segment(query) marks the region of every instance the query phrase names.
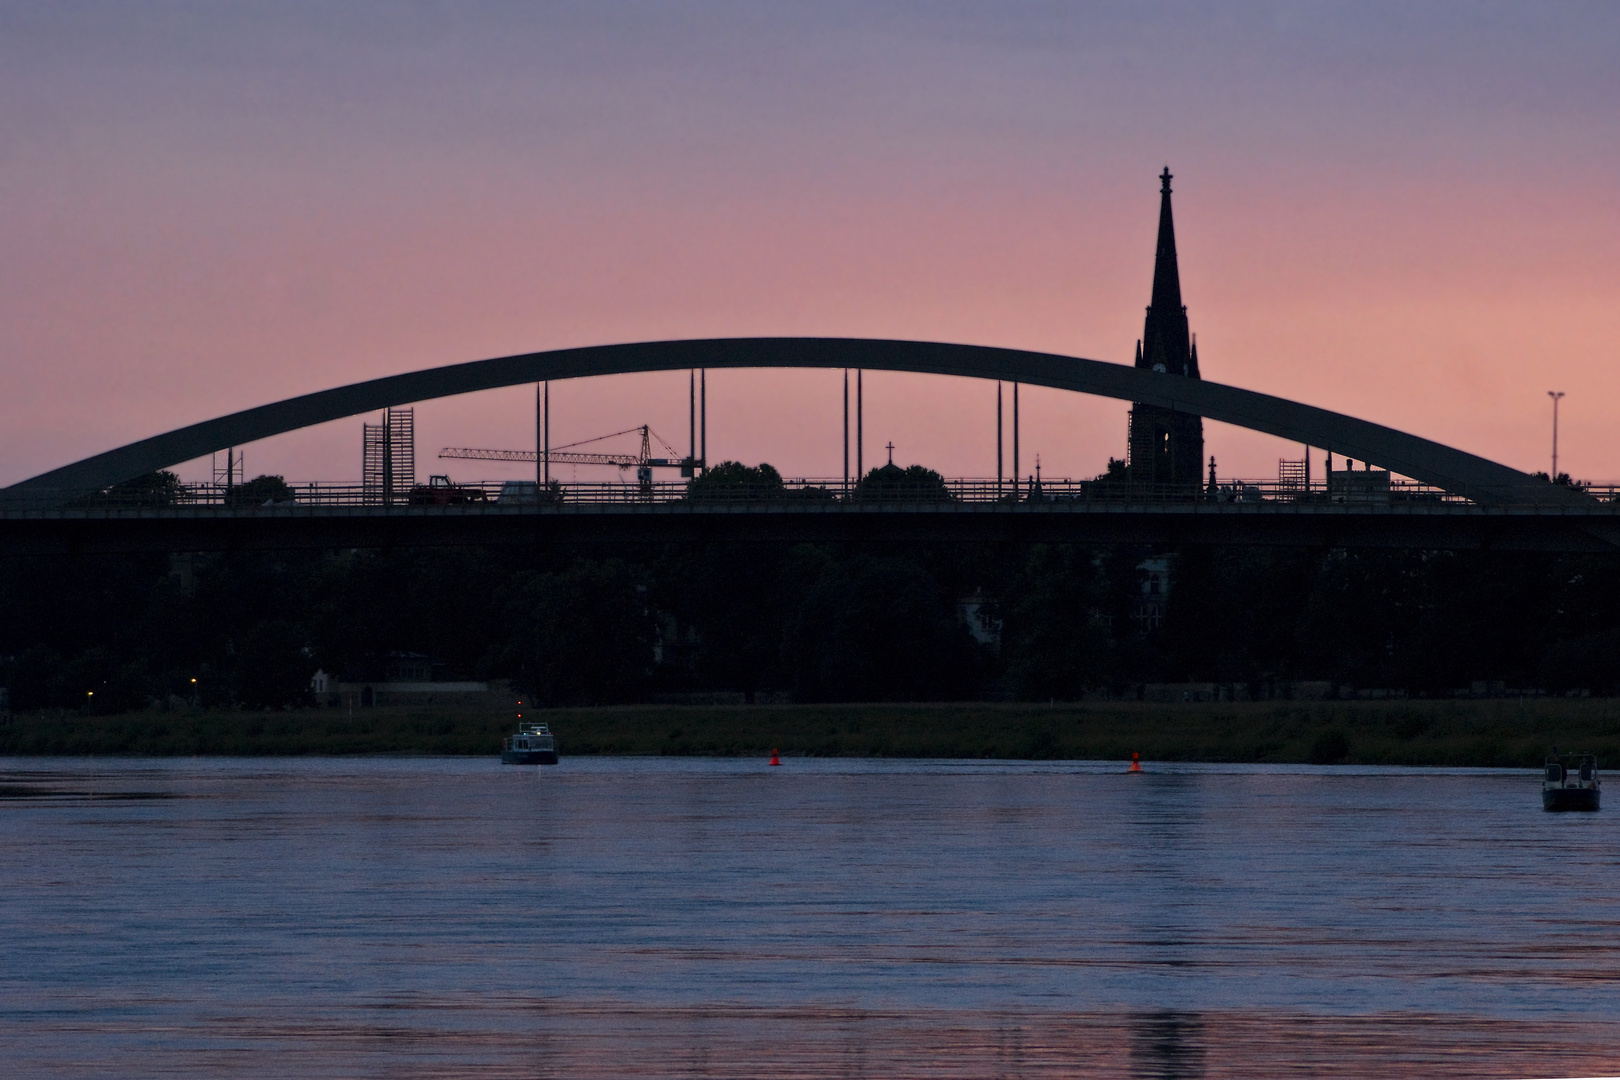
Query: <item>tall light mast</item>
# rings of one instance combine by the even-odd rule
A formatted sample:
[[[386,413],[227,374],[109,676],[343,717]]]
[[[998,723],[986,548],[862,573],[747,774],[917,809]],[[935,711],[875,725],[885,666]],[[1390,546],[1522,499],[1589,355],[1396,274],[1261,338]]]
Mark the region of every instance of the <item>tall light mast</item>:
[[[1550,478],[1553,482],[1557,482],[1558,474],[1558,410],[1559,400],[1566,394],[1561,391],[1548,391],[1548,396],[1552,398],[1553,406],[1552,466]]]

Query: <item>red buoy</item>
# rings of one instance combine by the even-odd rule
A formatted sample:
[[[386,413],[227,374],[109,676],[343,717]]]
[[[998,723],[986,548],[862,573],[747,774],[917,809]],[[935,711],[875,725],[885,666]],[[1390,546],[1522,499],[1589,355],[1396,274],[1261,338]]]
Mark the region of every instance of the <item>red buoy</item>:
[[[1140,764],[1138,752],[1133,751],[1131,759],[1131,764],[1128,770],[1129,773],[1140,773],[1143,771]]]
[[[781,766],[781,762],[779,759],[779,755],[777,750],[773,749],[771,755],[771,759],[769,763],[770,766]]]

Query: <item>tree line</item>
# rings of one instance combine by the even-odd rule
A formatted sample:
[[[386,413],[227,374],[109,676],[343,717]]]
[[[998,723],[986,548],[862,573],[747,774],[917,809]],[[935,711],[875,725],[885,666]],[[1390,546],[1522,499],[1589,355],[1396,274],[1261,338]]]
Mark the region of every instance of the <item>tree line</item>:
[[[1157,682],[1210,681],[1254,689],[1272,680],[1328,680],[1342,686],[1441,696],[1479,681],[1555,693],[1620,691],[1620,558],[1604,555],[1281,548],[1186,548],[892,542],[856,544],[725,543],[267,552],[29,558],[0,561],[0,675],[14,710],[63,708],[115,713],[177,698],[201,704],[275,708],[316,704],[309,683],[317,668],[350,679],[380,678],[392,655],[422,653],[459,678],[506,679],[546,704],[622,703],[670,692],[788,693],[797,701],[1065,700]],[[729,489],[782,490],[782,497],[817,497],[784,489],[774,469],[726,463],[692,484],[693,498],[724,498]],[[861,478],[866,497],[944,490],[935,472],[887,466]],[[1159,626],[1141,619],[1148,558],[1167,558],[1171,582]],[[253,496],[279,493],[272,478],[259,478]]]

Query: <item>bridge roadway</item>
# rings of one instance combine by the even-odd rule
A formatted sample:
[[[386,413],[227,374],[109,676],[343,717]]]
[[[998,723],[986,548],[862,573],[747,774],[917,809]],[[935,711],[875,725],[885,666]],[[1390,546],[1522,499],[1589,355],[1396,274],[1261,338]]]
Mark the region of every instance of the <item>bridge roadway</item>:
[[[198,506],[37,510],[0,512],[0,557],[84,553],[573,543],[939,541],[1186,545],[1253,545],[1612,552],[1620,549],[1620,507],[1612,503],[1489,506],[1452,502],[1360,506],[1291,502],[1109,502],[1061,501],[1022,503],[776,501],[563,504],[545,507],[486,504],[435,506],[313,506],[293,504],[245,508]]]

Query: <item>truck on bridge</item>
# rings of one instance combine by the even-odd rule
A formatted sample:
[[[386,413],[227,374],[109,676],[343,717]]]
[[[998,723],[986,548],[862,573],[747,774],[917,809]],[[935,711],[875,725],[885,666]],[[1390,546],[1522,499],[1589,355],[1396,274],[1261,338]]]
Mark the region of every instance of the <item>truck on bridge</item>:
[[[462,505],[488,502],[488,493],[480,486],[454,484],[448,475],[431,475],[428,484],[413,485],[408,496],[408,504],[414,506],[437,506]]]

